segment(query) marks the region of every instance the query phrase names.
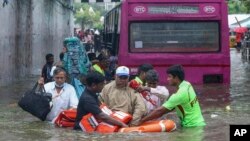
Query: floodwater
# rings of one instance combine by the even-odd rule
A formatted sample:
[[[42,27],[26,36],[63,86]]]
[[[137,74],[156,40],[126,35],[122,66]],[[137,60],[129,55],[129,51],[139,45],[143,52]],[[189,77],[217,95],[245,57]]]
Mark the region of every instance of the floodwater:
[[[62,141],[85,140],[91,140],[96,141],[100,140],[105,141],[148,141],[157,141],[161,140],[178,141],[209,141],[213,140],[220,141],[229,141],[229,124],[250,124],[250,63],[248,62],[244,62],[241,58],[241,54],[233,49],[231,49],[231,85],[227,86],[222,84],[217,84],[195,85],[195,86],[201,106],[204,117],[206,121],[207,125],[204,129],[199,128],[183,129],[178,126],[177,130],[171,133],[136,133],[122,134],[118,133],[114,134],[86,134],[79,131],[74,131],[70,129],[56,127],[48,122],[43,122],[34,117],[17,106],[17,102],[25,91],[29,88],[31,88],[36,79],[35,77],[20,81],[10,86],[0,87],[0,112],[1,110],[0,119],[0,140],[35,140]],[[175,120],[179,125],[179,121],[174,112],[167,115],[167,118]]]

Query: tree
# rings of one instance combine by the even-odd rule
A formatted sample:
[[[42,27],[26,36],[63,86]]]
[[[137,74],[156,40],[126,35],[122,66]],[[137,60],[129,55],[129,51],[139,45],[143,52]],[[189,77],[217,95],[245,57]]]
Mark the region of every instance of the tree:
[[[249,13],[250,13],[250,1],[248,0],[247,0],[243,1],[243,2],[246,8],[246,12]]]
[[[83,29],[87,26],[88,27],[93,27],[94,23],[100,22],[99,21],[100,17],[100,13],[98,11],[94,11],[93,12],[92,7],[91,7],[87,4],[79,4],[81,5],[76,5],[75,7],[76,11],[75,16],[74,14],[76,21],[75,19],[75,23],[76,23],[80,24],[82,29]]]
[[[249,12],[250,6],[250,1],[248,0],[228,0],[229,15],[230,14],[240,14]]]

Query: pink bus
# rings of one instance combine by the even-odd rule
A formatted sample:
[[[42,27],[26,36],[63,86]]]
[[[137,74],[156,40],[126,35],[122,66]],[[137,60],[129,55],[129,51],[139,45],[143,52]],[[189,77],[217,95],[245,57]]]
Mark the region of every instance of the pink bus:
[[[128,66],[133,74],[136,74],[137,68],[140,64],[149,63],[153,65],[160,75],[160,83],[166,83],[166,70],[170,65],[177,64],[183,65],[186,74],[185,79],[195,84],[214,83],[221,83],[230,84],[230,55],[228,33],[229,35],[227,5],[224,0],[153,0],[124,0],[122,3],[107,13],[104,21],[103,42],[103,46],[112,50],[118,57],[118,65],[123,65]]]

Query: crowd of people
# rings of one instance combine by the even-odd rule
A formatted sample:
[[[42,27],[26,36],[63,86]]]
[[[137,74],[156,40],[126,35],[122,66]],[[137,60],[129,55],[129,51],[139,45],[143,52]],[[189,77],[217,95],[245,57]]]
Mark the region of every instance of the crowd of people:
[[[74,32],[74,36],[78,37],[82,43],[83,42],[86,46],[86,50],[90,52],[101,52],[101,40],[100,33],[98,29],[86,29],[85,31],[81,30],[77,31],[75,28]]]
[[[44,85],[46,92],[52,93],[52,98],[53,106],[47,117],[47,121],[52,121],[61,111],[68,109],[77,109],[77,115],[74,129],[81,129],[79,125],[81,118],[89,113],[93,114],[98,119],[107,123],[121,127],[133,126],[137,126],[146,121],[159,118],[165,114],[175,110],[181,122],[181,126],[186,127],[204,126],[205,122],[201,112],[198,99],[192,86],[189,82],[185,80],[185,76],[183,68],[181,65],[174,65],[166,69],[168,84],[176,87],[176,92],[170,95],[168,89],[164,86],[159,85],[159,76],[157,72],[151,64],[141,64],[138,68],[137,76],[133,79],[130,79],[131,76],[129,68],[125,66],[117,66],[114,61],[111,64],[110,57],[106,54],[100,54],[91,62],[91,66],[86,74],[80,76],[80,80],[83,86],[84,84],[84,89],[81,95],[77,98],[76,89],[71,84],[70,78],[68,78],[68,72],[63,67],[63,58],[65,51],[60,54],[60,61],[54,64],[54,57],[51,53],[46,55],[46,63],[43,68],[41,78],[39,78],[38,82],[41,86]],[[127,125],[105,114],[100,108],[100,103],[104,103],[113,111],[121,111],[132,115],[132,119]],[[137,88],[132,86],[136,84]]]
[[[236,40],[236,48],[239,52],[242,48],[242,44],[243,46],[244,41],[249,41],[250,39],[250,31],[248,28],[246,32],[236,32],[236,38],[235,36]]]
[[[84,114],[91,113],[96,116],[109,123],[125,127],[125,125],[111,118],[109,118],[102,113],[99,107],[99,102],[97,94],[101,92],[100,99],[112,110],[125,112],[133,115],[133,119],[129,125],[134,126],[138,125],[143,122],[153,119],[158,118],[164,114],[176,109],[177,113],[181,120],[182,126],[201,126],[205,125],[203,117],[202,117],[198,101],[195,93],[191,84],[184,80],[184,73],[181,66],[172,66],[167,70],[169,84],[177,87],[177,92],[168,98],[169,94],[166,87],[157,85],[159,77],[156,71],[152,69],[147,72],[140,72],[135,79],[141,81],[141,89],[147,90],[150,94],[151,99],[158,104],[154,105],[148,101],[136,91],[129,87],[129,67],[121,66],[116,69],[115,78],[116,79],[106,84],[104,75],[95,70],[86,75],[86,84],[87,86],[80,99],[79,105],[75,92],[74,87],[67,83],[66,82],[66,72],[60,68],[55,68],[53,75],[53,81],[45,84],[45,90],[53,94],[53,107],[47,118],[50,122],[54,118],[64,109],[77,108],[77,122]],[[44,83],[43,79],[40,79],[39,83],[42,84]],[[76,124],[74,129],[79,129],[78,124]],[[139,78],[139,76],[144,76],[144,78]],[[142,85],[144,80],[146,85]],[[145,64],[140,67],[149,65]]]

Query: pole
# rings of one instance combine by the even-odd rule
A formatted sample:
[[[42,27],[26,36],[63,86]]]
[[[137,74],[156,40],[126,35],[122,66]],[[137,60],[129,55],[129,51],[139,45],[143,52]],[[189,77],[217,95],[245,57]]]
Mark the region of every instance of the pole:
[[[241,25],[236,16],[235,18],[239,26],[240,28],[241,26]]]

